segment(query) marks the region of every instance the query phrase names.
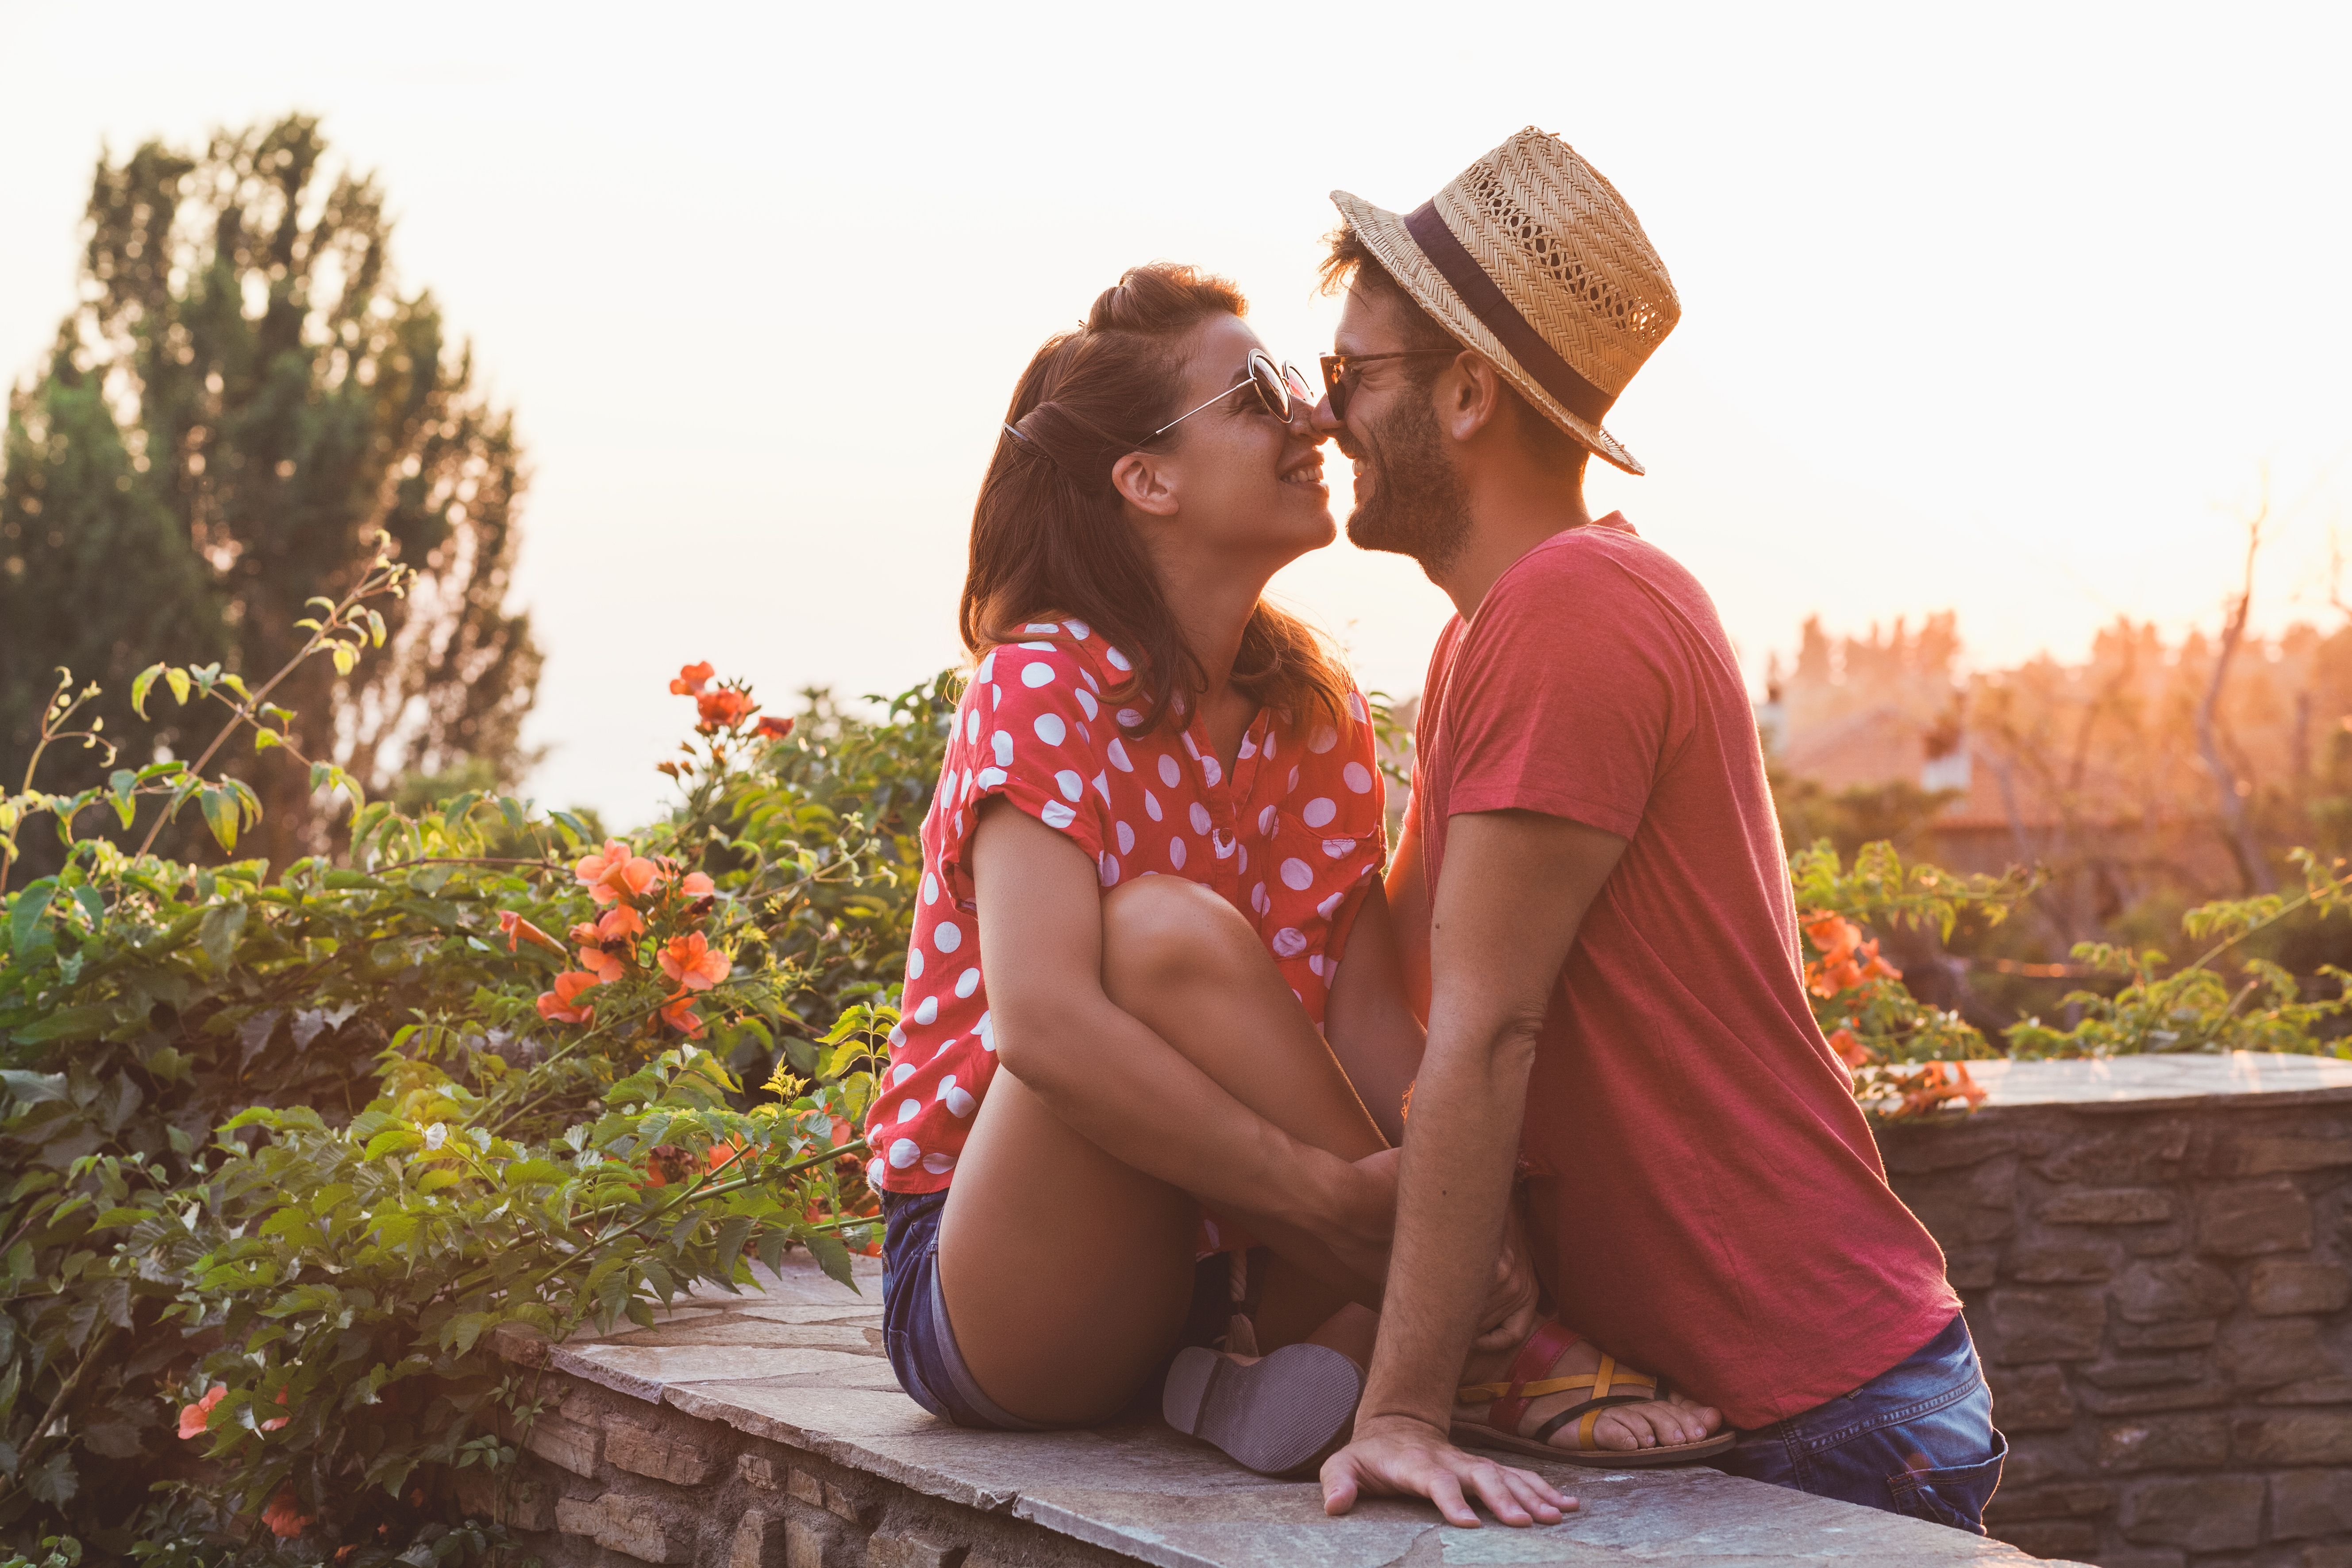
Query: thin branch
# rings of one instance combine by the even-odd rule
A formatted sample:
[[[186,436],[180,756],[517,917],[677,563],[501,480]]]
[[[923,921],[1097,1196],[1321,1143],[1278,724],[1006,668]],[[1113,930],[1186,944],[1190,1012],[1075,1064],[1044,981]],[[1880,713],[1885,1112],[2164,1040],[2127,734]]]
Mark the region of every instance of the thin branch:
[[[2228,615],[2210,681],[2197,712],[2195,725],[2200,753],[2216,784],[2224,837],[2249,892],[2269,892],[2274,886],[2252,827],[2246,803],[2252,786],[2239,778],[2223,753],[2218,721],[2219,702],[2232,662],[2243,640],[2250,616],[2255,565],[2268,510],[2267,498],[2249,524],[2243,585]]]

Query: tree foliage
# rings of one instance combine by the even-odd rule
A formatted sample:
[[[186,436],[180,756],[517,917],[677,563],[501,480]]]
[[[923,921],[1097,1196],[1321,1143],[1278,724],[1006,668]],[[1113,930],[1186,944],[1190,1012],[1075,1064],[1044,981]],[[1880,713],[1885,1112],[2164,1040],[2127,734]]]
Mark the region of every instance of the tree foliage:
[[[12,395],[0,457],[0,779],[15,784],[32,750],[59,665],[78,670],[104,689],[93,716],[117,735],[131,733],[131,676],[158,660],[267,675],[287,665],[302,641],[299,606],[315,595],[338,600],[360,578],[379,533],[417,576],[408,597],[387,607],[389,654],[352,681],[305,665],[280,695],[303,754],[341,764],[377,793],[402,773],[441,771],[465,757],[490,759],[509,783],[541,661],[524,615],[508,610],[523,466],[511,419],[476,385],[470,348],[452,343],[430,294],[401,290],[393,273],[383,195],[371,177],[331,168],[315,121],[297,115],[270,126],[219,134],[199,153],[152,142],[98,168],[89,204],[80,297],[41,373]],[[257,847],[278,866],[324,848],[326,812],[302,767],[283,758],[245,757],[234,768],[264,806]],[[167,721],[146,743],[184,755],[189,737]]]

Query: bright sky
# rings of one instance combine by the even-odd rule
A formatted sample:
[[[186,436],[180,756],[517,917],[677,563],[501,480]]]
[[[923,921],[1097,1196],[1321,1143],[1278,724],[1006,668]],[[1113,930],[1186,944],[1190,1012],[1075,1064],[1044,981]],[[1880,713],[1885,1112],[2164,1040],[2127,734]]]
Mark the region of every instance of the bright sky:
[[[1979,664],[2081,650],[2119,612],[2180,627],[2216,621],[2265,473],[2281,526],[2262,566],[2260,620],[2326,614],[2328,540],[2352,496],[2352,121],[2341,110],[2352,7],[2309,5],[42,5],[0,0],[0,373],[29,372],[70,301],[89,174],[99,151],[305,109],[392,194],[404,279],[433,288],[520,419],[535,470],[520,588],[550,657],[532,735],[551,749],[537,793],[640,818],[666,787],[651,770],[686,713],[664,682],[692,658],[752,678],[778,708],[800,684],[894,690],[950,660],[970,504],[1012,381],[1035,345],[1136,260],[1184,258],[1235,277],[1276,351],[1311,365],[1337,314],[1309,286],[1332,186],[1404,209],[1527,122],[1565,134],[1627,195],[1675,275],[1685,318],[1610,421],[1652,477],[1596,469],[1595,489],[1704,579],[1754,671],[1815,612],[1836,631],[1950,606]],[[1340,545],[1291,569],[1277,586],[1349,641],[1367,685],[1412,690],[1446,605],[1411,564]]]

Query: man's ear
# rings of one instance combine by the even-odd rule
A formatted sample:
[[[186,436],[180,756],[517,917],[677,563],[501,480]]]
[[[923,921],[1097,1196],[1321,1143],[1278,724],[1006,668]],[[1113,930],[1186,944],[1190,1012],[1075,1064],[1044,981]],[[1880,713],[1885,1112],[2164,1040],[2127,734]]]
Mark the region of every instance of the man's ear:
[[[1482,356],[1465,350],[1439,375],[1432,390],[1439,426],[1456,441],[1468,441],[1505,416],[1504,384],[1492,363]]]
[[[1118,460],[1109,475],[1113,488],[1128,504],[1153,516],[1172,516],[1178,511],[1178,501],[1173,482],[1160,456],[1140,452],[1131,452]]]

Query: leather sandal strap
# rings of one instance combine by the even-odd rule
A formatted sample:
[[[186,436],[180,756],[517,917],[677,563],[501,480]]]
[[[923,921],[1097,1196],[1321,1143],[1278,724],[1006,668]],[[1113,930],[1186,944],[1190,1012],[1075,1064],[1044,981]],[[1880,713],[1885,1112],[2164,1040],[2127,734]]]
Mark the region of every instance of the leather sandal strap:
[[[1527,1385],[1541,1381],[1567,1351],[1574,1346],[1582,1337],[1553,1318],[1538,1326],[1517,1352],[1509,1369],[1509,1384],[1493,1402],[1485,1417],[1486,1424],[1498,1431],[1516,1436],[1531,1397]]]
[[[1607,1407],[1625,1404],[1645,1402],[1646,1396],[1634,1394],[1614,1394],[1588,1400],[1554,1415],[1529,1439],[1547,1446],[1554,1435],[1572,1420],[1580,1421],[1577,1446],[1579,1451],[1593,1451],[1592,1432],[1599,1417]]]
[[[1512,1395],[1529,1400],[1555,1394],[1578,1389],[1593,1388],[1596,1379],[1595,1374],[1587,1373],[1574,1376],[1547,1379],[1523,1384],[1493,1383],[1461,1386],[1457,1391],[1457,1402],[1470,1403]],[[1621,1377],[1617,1381],[1621,1386],[1628,1381]]]

